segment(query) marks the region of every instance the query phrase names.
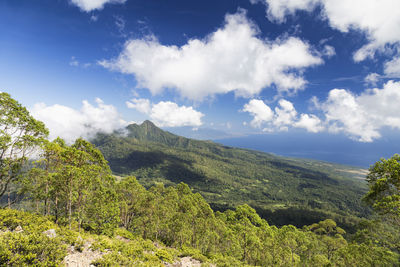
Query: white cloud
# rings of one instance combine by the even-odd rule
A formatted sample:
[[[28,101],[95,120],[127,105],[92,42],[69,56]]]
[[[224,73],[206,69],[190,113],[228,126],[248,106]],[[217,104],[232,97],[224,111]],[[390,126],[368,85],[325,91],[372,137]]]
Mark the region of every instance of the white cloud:
[[[388,127],[400,129],[400,82],[388,81],[382,89],[368,89],[359,95],[355,95],[348,91],[343,89],[334,89],[330,91],[328,98],[324,103],[320,103],[319,107],[325,114],[327,124],[329,124],[329,130],[333,132],[343,132],[352,138],[362,142],[371,142],[381,136],[380,131],[382,127]]]
[[[297,10],[312,11],[316,5],[320,0],[264,0],[268,5],[267,16],[271,21],[284,22],[287,15],[293,15]],[[254,4],[254,0],[249,0],[253,2]]]
[[[315,108],[323,113],[324,120],[313,114],[298,114],[292,103],[286,100],[282,99],[278,102],[278,106],[274,108],[274,113],[262,100],[250,100],[244,107],[242,111],[249,112],[253,117],[253,121],[249,124],[255,128],[259,128],[266,127],[262,131],[285,131],[292,127],[305,129],[309,132],[315,133],[327,130],[332,133],[343,133],[355,140],[362,142],[371,142],[376,139],[381,137],[381,130],[386,127],[400,130],[400,82],[389,81],[381,88],[367,89],[358,95],[344,89],[334,89],[330,91],[326,100],[322,102],[315,97],[312,98]]]
[[[110,133],[118,129],[127,125],[128,123],[122,119],[120,115],[114,106],[105,104],[101,99],[97,98],[96,101],[97,107],[85,100],[81,109],[77,110],[66,106],[56,104],[51,106],[41,103],[36,103],[30,113],[37,119],[44,122],[50,131],[50,138],[53,139],[58,136],[64,139],[68,142],[73,142],[77,137],[89,138],[93,137],[98,132]]]
[[[163,45],[154,37],[148,37],[144,39],[133,39],[126,42],[124,49],[117,58],[98,62],[103,66],[109,69],[128,74],[133,74],[138,82],[138,87],[148,88],[153,94],[158,94],[166,88],[173,88],[183,97],[194,100],[202,100],[213,95],[234,92],[238,96],[248,97],[258,94],[265,88],[274,85],[279,92],[295,92],[303,88],[306,83],[302,75],[302,69],[323,63],[322,59],[314,53],[308,44],[299,39],[294,37],[279,39],[273,41],[261,39],[258,35],[259,31],[256,25],[247,19],[244,10],[235,14],[226,16],[224,26],[203,39],[190,39],[187,44],[180,47]]]
[[[294,124],[295,127],[299,128],[303,128],[307,130],[309,132],[315,133],[320,132],[324,130],[324,128],[321,121],[316,115],[310,114],[301,114],[300,119],[296,122]]]
[[[275,107],[274,111],[261,100],[254,99],[249,101],[249,103],[245,104],[242,111],[248,112],[254,117],[250,124],[254,128],[260,128],[264,127],[262,130],[266,132],[281,131],[287,131],[291,127],[299,128],[303,128],[310,132],[316,133],[324,130],[321,120],[315,115],[301,114],[299,119],[298,114],[294,107],[292,103],[284,99],[279,100],[277,108]],[[244,122],[243,125],[247,125]]]
[[[343,89],[334,89],[330,91],[327,101],[321,105],[322,109],[324,112],[331,132],[344,132],[353,138],[363,142],[371,142],[375,138],[379,138],[380,136],[373,124],[368,118],[368,113],[360,104],[356,97],[350,92]]]
[[[384,72],[386,76],[393,78],[400,78],[400,56],[396,58],[395,58],[392,60],[385,63],[384,68]]]
[[[267,5],[267,15],[270,20],[281,22],[285,21],[285,16],[294,14],[297,10],[312,11],[316,6],[320,5],[322,9],[322,16],[327,19],[331,27],[342,32],[347,32],[350,30],[359,30],[365,33],[369,42],[358,50],[354,55],[354,61],[361,61],[369,57],[372,58],[377,50],[384,50],[386,45],[399,45],[400,41],[400,1],[396,0],[263,0]]]
[[[270,107],[265,104],[262,100],[253,99],[248,102],[250,103],[245,104],[243,110],[244,112],[248,112],[253,116],[253,120],[251,121],[250,125],[256,128],[262,127],[261,126],[261,124],[267,122],[271,121],[273,118],[274,114]]]
[[[126,104],[128,108],[135,109],[142,113],[143,113],[147,114],[151,112],[151,105],[149,100],[147,99],[132,99],[131,101],[127,101]]]
[[[103,9],[104,5],[109,3],[110,4],[122,4],[126,2],[126,0],[71,0],[71,3],[79,7],[82,11],[89,12],[95,10],[99,10]]]
[[[126,102],[128,108],[132,108],[138,110],[138,111],[148,115],[155,124],[161,127],[169,127],[192,126],[201,126],[202,124],[201,118],[205,115],[200,112],[192,108],[194,107],[179,106],[175,103],[168,101],[162,101],[156,104],[151,104],[148,99],[134,99]]]
[[[379,74],[375,73],[371,73],[369,74],[365,77],[364,81],[367,85],[371,84],[370,85],[376,86],[377,83],[381,77]]]
[[[275,107],[275,117],[273,121],[273,124],[280,130],[287,131],[288,129],[287,125],[293,125],[297,115],[297,112],[294,107],[292,103],[286,100],[282,99],[278,102],[279,106],[280,107]]]

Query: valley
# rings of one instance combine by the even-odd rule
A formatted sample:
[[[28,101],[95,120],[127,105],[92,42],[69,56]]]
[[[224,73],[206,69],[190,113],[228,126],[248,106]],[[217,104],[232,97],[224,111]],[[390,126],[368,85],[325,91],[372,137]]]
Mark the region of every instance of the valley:
[[[142,185],[148,188],[158,183],[162,183],[168,186],[177,184],[181,182],[187,183],[195,192],[199,192],[214,209],[223,211],[244,204],[248,204],[254,208],[269,221],[278,225],[283,225],[289,223],[299,226],[316,222],[333,216],[345,224],[350,216],[362,217],[369,215],[369,209],[361,204],[360,200],[367,188],[366,183],[362,178],[365,173],[364,169],[318,161],[293,158],[287,158],[252,150],[230,147],[209,141],[201,141],[178,136],[162,130],[149,121],[145,121],[141,125],[133,124],[128,126],[125,131],[116,132],[112,134],[98,134],[95,139],[91,140],[102,152],[109,163],[114,174],[120,176],[134,175]],[[290,216],[284,216],[290,210]]]

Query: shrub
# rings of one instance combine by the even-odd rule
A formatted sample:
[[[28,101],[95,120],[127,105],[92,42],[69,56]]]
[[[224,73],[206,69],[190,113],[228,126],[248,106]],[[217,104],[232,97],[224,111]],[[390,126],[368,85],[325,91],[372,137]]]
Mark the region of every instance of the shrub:
[[[0,265],[4,266],[8,265],[15,266],[37,265],[46,266],[58,266],[66,255],[66,246],[60,242],[59,238],[50,238],[42,234],[28,234],[22,233],[8,232],[2,234],[0,240]]]

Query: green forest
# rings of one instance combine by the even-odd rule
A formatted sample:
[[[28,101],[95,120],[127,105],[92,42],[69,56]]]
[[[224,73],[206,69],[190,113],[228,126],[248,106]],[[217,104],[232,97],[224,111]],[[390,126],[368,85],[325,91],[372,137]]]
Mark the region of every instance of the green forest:
[[[102,152],[114,174],[123,177],[132,175],[136,177],[141,184],[149,188],[157,182],[161,182],[168,186],[185,182],[196,192],[201,194],[214,210],[223,211],[236,208],[237,205],[247,204],[256,209],[258,213],[270,223],[279,226],[290,224],[300,227],[332,217],[348,231],[353,231],[352,226],[358,217],[368,216],[372,211],[361,203],[361,199],[368,189],[363,176],[364,170],[346,166],[310,160],[285,158],[260,152],[224,146],[210,141],[199,141],[178,136],[162,130],[149,121],[145,121],[141,125],[133,124],[128,126],[126,131],[109,134],[99,134],[91,141]]]
[[[111,135],[99,135],[91,142],[80,139],[69,145],[63,139],[47,140],[48,131],[43,123],[34,119],[24,107],[6,93],[0,93],[0,194],[2,207],[0,211],[0,266],[63,266],[68,255],[86,252],[97,253],[90,263],[96,266],[170,266],[186,257],[199,262],[204,266],[398,266],[400,247],[400,156],[396,155],[387,160],[382,159],[370,167],[365,183],[348,175],[345,168],[318,162],[279,158],[273,155],[225,147],[213,143],[191,140],[160,131],[147,121],[143,126],[130,125],[139,129]],[[296,225],[286,224],[292,211]],[[322,220],[306,224],[307,215],[315,220],[324,216]],[[149,127],[153,137],[159,140],[149,140]],[[280,222],[279,215],[285,217]]]

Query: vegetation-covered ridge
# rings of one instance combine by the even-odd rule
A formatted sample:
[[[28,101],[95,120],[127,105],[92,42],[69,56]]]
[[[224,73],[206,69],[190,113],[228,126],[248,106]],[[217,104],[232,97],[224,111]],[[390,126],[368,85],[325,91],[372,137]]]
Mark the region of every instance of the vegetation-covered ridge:
[[[120,225],[102,233],[103,228],[80,228],[76,216],[71,225],[61,223],[55,224],[53,216],[45,217],[29,213],[7,209],[0,210],[0,264],[19,266],[27,265],[46,266],[55,266],[64,264],[76,254],[86,257],[95,253],[92,263],[96,266],[167,266],[172,263],[181,261],[183,257],[189,256],[206,266],[391,266],[398,264],[399,256],[391,242],[389,248],[383,240],[379,240],[381,233],[390,233],[386,230],[379,232],[379,224],[366,221],[360,225],[359,231],[346,240],[343,236],[344,232],[335,222],[329,219],[300,229],[290,225],[279,228],[270,225],[258,216],[255,210],[246,205],[239,206],[234,210],[214,213],[199,194],[193,194],[186,184],[166,188],[161,185],[153,187],[149,190],[144,189],[133,177],[128,177],[118,184],[120,215]],[[45,212],[42,205],[38,212]],[[56,235],[49,235],[50,228]]]
[[[92,141],[102,152],[109,163],[113,173],[119,176],[134,175],[147,189],[156,182],[162,182],[167,185],[173,185],[182,181],[201,194],[214,208],[222,211],[246,203],[257,209],[264,218],[276,225],[293,224],[300,226],[334,216],[342,224],[349,219],[348,214],[363,216],[369,212],[367,208],[361,204],[360,199],[367,189],[365,179],[365,174],[360,169],[318,161],[286,158],[255,151],[224,146],[210,141],[202,141],[185,138],[162,130],[149,121],[145,121],[141,125],[135,124],[130,125],[123,131],[111,134],[99,134]]]
[[[368,177],[369,191],[364,199],[384,216],[385,221],[372,221],[364,220],[359,223],[354,234],[347,233],[332,220],[328,219],[300,228],[290,225],[280,227],[272,226],[247,204],[239,205],[233,210],[214,212],[204,198],[198,193],[193,193],[189,186],[182,182],[174,186],[165,187],[163,183],[156,183],[147,190],[132,176],[115,178],[101,152],[88,141],[79,138],[70,146],[59,138],[52,141],[46,139],[47,131],[44,125],[30,116],[28,111],[6,93],[0,93],[0,131],[0,178],[3,190],[0,196],[7,196],[7,209],[0,208],[0,266],[56,266],[66,264],[76,257],[83,256],[90,263],[97,266],[167,266],[172,263],[181,261],[183,256],[190,256],[207,266],[393,266],[399,263],[400,237],[398,219],[400,158],[396,156],[387,161],[383,160],[370,169]],[[35,151],[39,158],[33,163],[28,161],[28,155]],[[30,212],[13,210],[9,207],[18,207]]]

